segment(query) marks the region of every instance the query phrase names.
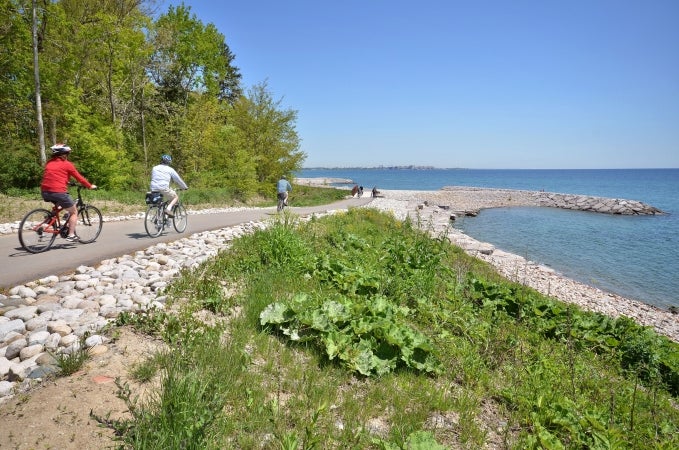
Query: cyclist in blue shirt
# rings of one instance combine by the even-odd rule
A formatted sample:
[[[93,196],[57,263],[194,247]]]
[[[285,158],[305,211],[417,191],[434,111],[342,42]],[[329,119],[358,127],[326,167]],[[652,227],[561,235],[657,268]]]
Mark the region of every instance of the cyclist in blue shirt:
[[[277,194],[279,200],[283,200],[285,205],[287,206],[288,194],[289,191],[292,191],[292,187],[284,174],[277,183]]]

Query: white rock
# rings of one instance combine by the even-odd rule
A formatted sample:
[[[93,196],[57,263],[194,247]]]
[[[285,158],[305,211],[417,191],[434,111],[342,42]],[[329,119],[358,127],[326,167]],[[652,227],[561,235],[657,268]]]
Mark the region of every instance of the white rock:
[[[43,345],[39,344],[33,344],[35,345],[30,345],[24,348],[20,352],[20,357],[21,361],[29,359],[37,355],[43,351]]]
[[[37,313],[38,308],[35,306],[25,306],[10,310],[5,313],[5,317],[6,317],[12,320],[15,319],[20,319],[25,322],[25,321],[29,320],[34,317]]]
[[[7,381],[0,381],[0,397],[6,397],[10,396],[13,392],[16,383]]]

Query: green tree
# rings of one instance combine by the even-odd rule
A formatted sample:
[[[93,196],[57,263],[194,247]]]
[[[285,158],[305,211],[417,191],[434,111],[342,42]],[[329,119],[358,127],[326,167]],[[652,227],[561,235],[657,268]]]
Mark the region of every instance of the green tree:
[[[295,128],[297,116],[297,111],[289,109],[281,109],[281,99],[275,102],[265,82],[254,86],[249,90],[248,95],[240,98],[236,103],[230,116],[230,124],[238,129],[245,149],[251,156],[255,162],[257,180],[262,194],[269,194],[275,181],[283,174],[289,174],[300,169],[305,158],[306,154],[300,150],[300,140]]]
[[[191,92],[198,92],[221,99],[234,100],[240,96],[240,74],[238,68],[233,65],[234,58],[223,36],[213,24],[205,25],[190,13],[190,7],[182,5],[175,7],[171,6],[166,14],[160,16],[155,25],[152,36],[154,48],[150,69],[150,73],[159,90],[166,100],[186,106]]]
[[[0,0],[0,15],[3,19],[0,23],[0,105],[0,135],[15,141],[22,141],[34,133],[36,125],[35,121],[33,73],[33,62],[31,29],[32,5],[30,0]]]

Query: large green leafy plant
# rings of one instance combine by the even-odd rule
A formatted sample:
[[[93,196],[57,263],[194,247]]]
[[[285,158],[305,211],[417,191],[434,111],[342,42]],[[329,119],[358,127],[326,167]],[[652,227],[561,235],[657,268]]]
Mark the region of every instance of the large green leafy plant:
[[[427,337],[406,323],[405,319],[409,312],[408,308],[396,306],[383,296],[350,298],[344,297],[321,300],[300,292],[287,302],[278,302],[270,304],[260,315],[261,324],[280,331],[292,341],[303,342],[312,342],[323,349],[330,360],[338,359],[346,368],[366,376],[375,375],[382,375],[403,366],[427,373],[435,373],[441,369],[432,352],[433,346]]]

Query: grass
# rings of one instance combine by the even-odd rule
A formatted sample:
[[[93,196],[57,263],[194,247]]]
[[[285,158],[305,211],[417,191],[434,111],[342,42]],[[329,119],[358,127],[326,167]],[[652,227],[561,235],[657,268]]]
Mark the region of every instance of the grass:
[[[203,209],[242,206],[268,207],[276,204],[275,194],[270,198],[258,196],[245,200],[227,190],[219,189],[200,189],[196,188],[179,193],[187,209]],[[129,190],[113,190],[99,189],[95,191],[83,191],[84,200],[97,206],[105,216],[130,215],[146,211],[144,200],[145,192]],[[20,221],[25,214],[32,209],[50,207],[51,205],[41,200],[39,188],[31,190],[13,190],[9,195],[0,193],[0,223],[6,223]],[[290,198],[291,206],[311,206],[331,203],[342,199],[347,195],[347,191],[334,189],[295,185]]]
[[[124,448],[234,448],[299,449],[514,448],[518,449],[645,448],[667,449],[679,447],[677,396],[679,352],[677,345],[626,319],[616,320],[585,312],[503,279],[489,266],[446,242],[374,210],[359,209],[302,223],[288,212],[266,229],[236,240],[229,250],[178,278],[168,291],[176,313],[154,310],[139,316],[123,315],[119,321],[163,338],[169,344],[167,354],[151,356],[135,370],[140,381],[160,374],[161,383],[148,400],[140,403],[129,393],[124,395],[133,419],[112,424]]]
[[[69,353],[60,353],[52,356],[55,358],[55,364],[59,370],[58,374],[61,376],[68,376],[80,370],[90,358],[90,353],[85,343],[88,335],[83,335],[78,342]]]

